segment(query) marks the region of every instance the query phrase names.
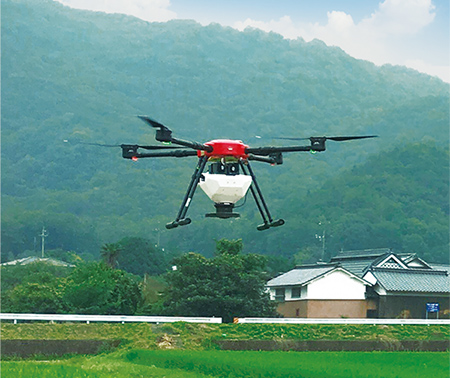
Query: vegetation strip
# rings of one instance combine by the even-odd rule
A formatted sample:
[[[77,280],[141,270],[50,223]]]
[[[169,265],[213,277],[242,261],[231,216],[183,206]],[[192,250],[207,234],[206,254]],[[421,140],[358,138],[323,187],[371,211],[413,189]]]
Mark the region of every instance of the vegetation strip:
[[[404,340],[400,341],[358,340],[307,340],[303,341],[295,340],[218,340],[214,342],[219,345],[222,350],[230,350],[241,351],[245,350],[276,351],[419,351],[426,352],[424,351],[444,352],[450,350],[450,342],[447,340]]]
[[[395,342],[401,340],[450,340],[450,327],[441,325],[375,325],[321,325],[305,324],[301,325],[261,324],[192,324],[180,322],[176,323],[155,325],[143,323],[109,324],[93,323],[89,324],[75,323],[52,324],[46,323],[25,323],[15,324],[1,323],[2,340],[97,340],[122,340],[122,346],[143,349],[157,349],[164,337],[165,343],[177,348],[190,349],[216,349],[220,347],[213,340],[372,340]]]

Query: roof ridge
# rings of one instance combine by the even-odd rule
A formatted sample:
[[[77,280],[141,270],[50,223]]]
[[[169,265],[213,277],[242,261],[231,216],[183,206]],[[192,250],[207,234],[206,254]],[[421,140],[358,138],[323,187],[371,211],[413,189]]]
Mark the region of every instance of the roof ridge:
[[[448,272],[443,270],[438,270],[410,268],[406,269],[402,268],[390,268],[372,266],[371,270],[378,271],[400,272],[403,273],[415,273],[413,274],[422,273],[440,275],[448,275]]]
[[[319,263],[321,264],[315,263],[317,264],[313,264],[299,265],[294,267],[294,269],[305,269],[318,268],[335,267],[340,265],[337,263]]]

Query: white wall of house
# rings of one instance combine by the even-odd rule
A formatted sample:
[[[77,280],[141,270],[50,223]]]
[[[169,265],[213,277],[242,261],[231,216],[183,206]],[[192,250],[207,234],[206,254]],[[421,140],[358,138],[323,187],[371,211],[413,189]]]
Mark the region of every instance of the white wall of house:
[[[307,291],[308,287],[306,286],[286,286],[284,289],[284,300],[288,301],[293,300],[307,299]],[[269,292],[271,300],[275,300],[276,298],[276,288],[271,288],[270,287]]]
[[[334,299],[341,300],[365,300],[366,285],[360,280],[351,276],[347,272],[337,269],[328,274],[310,282],[306,285],[302,286],[287,286],[283,288],[279,287],[278,288],[270,287],[270,296],[272,300],[276,300],[276,289],[284,289],[284,301],[314,299],[330,300]]]
[[[308,290],[307,299],[337,299],[360,300],[364,300],[365,298],[366,285],[360,280],[351,276],[345,272],[340,270],[336,270],[311,282],[308,286]]]

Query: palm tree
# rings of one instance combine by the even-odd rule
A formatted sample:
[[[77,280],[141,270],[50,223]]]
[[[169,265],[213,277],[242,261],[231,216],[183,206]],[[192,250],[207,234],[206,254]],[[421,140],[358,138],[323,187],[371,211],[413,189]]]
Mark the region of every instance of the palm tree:
[[[101,248],[100,254],[104,262],[113,269],[116,267],[117,263],[118,257],[122,249],[121,245],[118,243],[105,243]]]

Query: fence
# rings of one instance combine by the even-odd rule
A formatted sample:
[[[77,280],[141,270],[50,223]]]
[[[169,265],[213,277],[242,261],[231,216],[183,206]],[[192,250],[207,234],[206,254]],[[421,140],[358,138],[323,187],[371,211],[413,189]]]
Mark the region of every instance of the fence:
[[[385,319],[351,318],[236,318],[234,322],[239,324],[248,323],[259,323],[282,324],[336,324],[334,325],[343,324],[347,325],[350,324],[385,325],[403,325],[407,324],[414,325],[450,325],[450,319]]]
[[[18,320],[27,321],[50,321],[85,322],[89,324],[91,322],[119,322],[123,323],[132,322],[161,323],[185,322],[192,323],[222,323],[222,318],[218,317],[214,317],[210,318],[206,317],[182,317],[160,316],[133,316],[111,315],[79,315],[57,314],[36,314],[2,313],[0,315],[0,320],[11,320],[16,324]]]
[[[116,322],[124,323],[135,322],[158,323],[188,322],[189,323],[214,323],[218,324],[222,323],[222,317],[183,317],[161,316],[133,316],[111,315],[80,315],[58,314],[30,314],[8,313],[0,313],[0,320],[12,320],[15,324],[19,321],[46,321],[50,322],[54,321],[81,322]],[[333,324],[337,325],[342,324],[346,325],[353,324],[382,325],[450,325],[450,319],[378,319],[356,318],[349,319],[345,318],[235,318],[233,323],[242,324],[260,324],[264,323],[271,324]]]

